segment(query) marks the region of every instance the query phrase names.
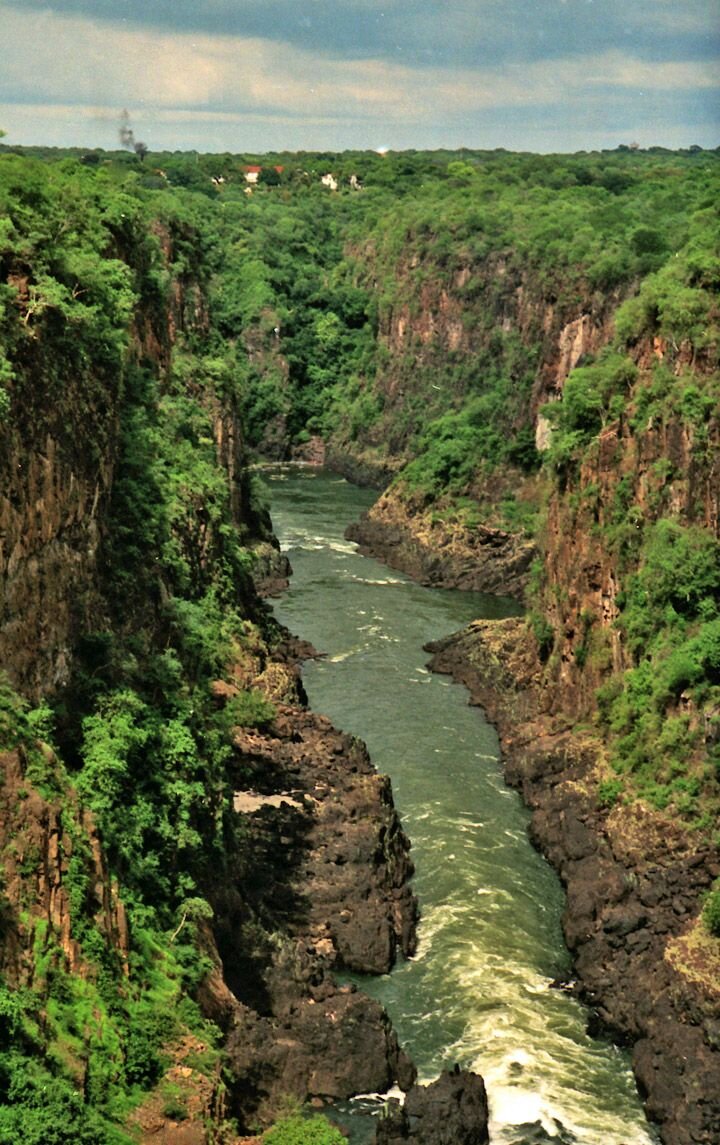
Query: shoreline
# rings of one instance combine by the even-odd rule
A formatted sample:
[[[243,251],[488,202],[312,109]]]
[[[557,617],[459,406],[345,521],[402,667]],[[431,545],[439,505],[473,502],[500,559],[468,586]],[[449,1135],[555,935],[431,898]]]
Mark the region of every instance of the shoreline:
[[[575,733],[544,709],[538,686],[540,663],[531,636],[522,620],[477,621],[459,632],[426,645],[431,670],[447,674],[468,689],[470,703],[482,706],[499,733],[506,782],[519,790],[532,815],[529,838],[559,874],[568,896],[562,929],[573,960],[577,996],[591,1008],[589,1031],[632,1047],[632,1065],[647,1114],[665,1145],[712,1145],[720,1139],[720,984],[709,990],[713,966],[702,976],[702,957],[697,956],[700,898],[720,872],[720,864],[712,848],[688,837],[679,826],[641,804],[609,809],[598,806],[594,779],[599,761],[599,744],[588,735]]]

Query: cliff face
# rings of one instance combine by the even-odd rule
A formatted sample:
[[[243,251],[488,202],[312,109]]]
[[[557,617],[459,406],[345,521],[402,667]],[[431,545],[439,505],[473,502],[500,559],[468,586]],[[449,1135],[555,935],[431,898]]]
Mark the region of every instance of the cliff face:
[[[720,1131],[718,1041],[718,942],[702,919],[703,901],[720,871],[714,830],[717,822],[718,662],[715,647],[720,589],[720,438],[715,280],[685,255],[645,282],[595,293],[578,278],[569,293],[510,254],[442,271],[434,262],[400,262],[398,292],[380,313],[379,339],[383,347],[375,385],[383,413],[346,448],[351,458],[362,451],[399,461],[400,474],[349,535],[371,552],[425,582],[513,593],[529,602],[529,620],[479,624],[434,647],[433,667],[462,679],[500,727],[508,777],[533,810],[532,839],[559,872],[568,894],[564,925],[582,996],[595,1010],[594,1026],[634,1045],[634,1068],[648,1111],[668,1144],[712,1142]],[[530,475],[485,431],[498,424],[508,439],[531,438],[544,463]],[[478,395],[480,373],[492,391],[494,367],[505,379],[501,407]]]
[[[45,798],[32,783],[33,762],[26,747],[2,754],[3,782],[0,809],[0,848],[4,864],[3,939],[0,949],[0,973],[12,988],[29,987],[42,992],[56,961],[66,966],[69,973],[83,977],[92,972],[73,933],[73,896],[79,884],[85,886],[96,929],[108,951],[119,957],[127,973],[129,938],[127,915],[115,881],[110,878],[98,831],[90,813],[59,798]],[[34,751],[44,753],[46,766],[58,764],[47,745]]]
[[[173,277],[166,297],[147,284],[148,261],[156,274],[170,275],[176,252],[172,229],[158,223],[141,239],[121,231],[112,232],[113,253],[135,289],[130,296],[101,299],[114,328],[112,349],[93,360],[93,344],[80,322],[89,320],[51,305],[37,307],[38,291],[21,254],[6,253],[1,267],[13,292],[11,305],[14,330],[4,334],[15,350],[9,416],[0,423],[0,614],[0,655],[5,673],[24,695],[36,701],[69,685],[76,642],[85,633],[102,627],[105,615],[98,564],[120,445],[121,420],[128,370],[146,362],[159,379],[167,376],[177,332],[207,329],[207,315],[198,282]],[[238,460],[227,413],[217,418],[218,450],[233,482]],[[74,292],[80,300],[92,287],[75,282]]]
[[[661,518],[668,517],[690,526],[696,525],[713,536],[720,536],[720,421],[716,414],[698,426],[674,416],[649,417],[643,425],[632,424],[629,416],[607,426],[567,487],[550,498],[544,537],[546,585],[543,599],[546,613],[556,635],[555,653],[556,671],[548,680],[557,690],[556,705],[581,716],[594,710],[596,691],[610,673],[622,673],[634,664],[619,622],[618,597],[632,570],[637,567],[642,534]],[[608,545],[620,525],[631,536]],[[638,398],[649,377],[644,373],[634,397]]]
[[[5,434],[8,464],[3,470],[3,486],[0,504],[0,574],[3,622],[0,631],[0,654],[4,667],[18,687],[34,699],[68,684],[72,658],[71,644],[78,629],[88,628],[102,607],[95,587],[101,513],[108,499],[112,476],[112,460],[105,460],[89,471],[81,472],[63,453],[62,446],[49,434],[41,435],[41,449],[29,450],[18,439],[11,443]],[[108,418],[114,418],[114,410],[107,409]]]
[[[245,1123],[270,1120],[285,1096],[351,1096],[365,1067],[370,1088],[414,1081],[414,1073],[380,1007],[329,977],[333,967],[383,973],[414,944],[415,902],[406,884],[412,870],[388,783],[375,774],[365,750],[304,710],[292,660],[252,585],[252,573],[282,574],[266,511],[258,506],[248,475],[239,388],[210,335],[203,222],[165,209],[161,221],[130,196],[106,202],[88,174],[87,199],[78,213],[83,258],[51,242],[31,257],[21,236],[2,258],[0,372],[0,653],[7,678],[0,681],[2,928],[0,935],[0,1002],[9,1024],[0,1031],[0,1104],[8,1109],[11,1139],[22,1140],[39,1106],[50,1123],[67,1106],[67,1139],[99,1144],[123,1139],[114,1104],[138,1087],[150,1095],[132,1119],[147,1139],[205,1141],[209,1132],[229,1134],[228,1113]],[[231,1049],[236,1078],[227,1094],[221,1081],[221,1028],[237,1031]],[[344,1061],[335,1063],[327,1048],[338,1033],[344,1038]],[[169,1093],[181,1107],[177,1117],[167,1111]],[[353,818],[349,851],[342,827]],[[47,212],[60,210],[48,191]]]
[[[539,481],[508,460],[491,469],[481,463],[460,470],[453,456],[440,463],[435,492],[428,491],[419,475],[424,462],[422,438],[415,436],[434,416],[441,418],[449,408],[462,409],[484,387],[483,369],[516,377],[497,416],[508,439],[522,433],[542,451],[549,442],[552,427],[540,409],[561,397],[565,381],[577,364],[605,347],[612,333],[612,314],[618,295],[585,294],[559,300],[550,287],[516,260],[498,257],[456,270],[447,282],[424,266],[422,286],[413,294],[418,263],[399,267],[399,293],[411,296],[382,312],[378,336],[382,350],[375,388],[384,413],[356,442],[330,446],[329,462],[352,475],[354,467],[375,459],[378,475],[391,468],[399,477],[351,531],[351,537],[372,553],[428,583],[524,597],[530,566],[537,553],[530,518],[544,495]],[[448,438],[463,431],[458,424],[448,431]],[[493,412],[488,409],[482,424],[489,425]]]
[[[507,408],[501,413],[508,432],[537,425],[539,407],[558,396],[570,371],[586,356],[606,345],[612,328],[611,315],[623,295],[618,291],[594,292],[586,285],[567,291],[510,252],[491,254],[478,261],[464,263],[455,256],[450,267],[436,263],[431,252],[429,257],[399,258],[393,267],[394,294],[379,304],[377,371],[373,386],[382,414],[369,427],[360,429],[353,442],[344,441],[345,451],[351,454],[369,449],[395,466],[417,456],[417,444],[409,441],[434,418],[477,397],[501,373],[506,372],[511,381]],[[364,284],[375,287],[381,275],[388,275],[382,254],[370,246],[360,253]]]

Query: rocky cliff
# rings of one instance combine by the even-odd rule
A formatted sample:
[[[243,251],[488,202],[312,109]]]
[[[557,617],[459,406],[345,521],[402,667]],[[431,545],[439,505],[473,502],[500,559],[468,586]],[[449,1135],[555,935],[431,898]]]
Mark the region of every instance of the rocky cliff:
[[[155,212],[130,192],[105,193],[88,173],[76,188],[77,232],[67,241],[68,220],[55,195],[64,175],[39,166],[21,172],[7,199],[15,240],[4,248],[0,496],[0,648],[5,676],[0,683],[2,922],[0,938],[0,1090],[6,1139],[41,1141],[58,1122],[72,1142],[232,1140],[231,1116],[244,1128],[269,1122],[287,1097],[327,1099],[415,1080],[383,1009],[331,977],[333,968],[383,973],[414,944],[415,901],[407,885],[412,869],[387,780],[376,774],[363,747],[304,710],[295,659],[253,588],[252,576],[286,574],[248,476],[238,390],[218,360],[205,298],[208,267],[203,221],[181,206]],[[31,175],[49,221],[62,217],[40,251],[32,246],[46,216],[17,206]]]
[[[377,337],[382,350],[374,387],[382,414],[352,442],[330,443],[329,462],[348,473],[357,455],[366,468],[375,457],[376,477],[381,484],[396,476],[387,491],[352,530],[352,538],[375,555],[427,583],[523,596],[531,563],[537,554],[531,519],[543,496],[538,481],[518,464],[521,448],[532,458],[531,441],[542,451],[549,443],[550,425],[542,409],[559,398],[571,370],[607,345],[612,333],[611,315],[619,300],[619,292],[558,295],[558,287],[512,257],[498,255],[448,271],[414,259],[397,267],[397,298],[382,314]],[[525,444],[507,452],[501,465],[489,466],[480,453],[476,458],[462,456],[463,423],[446,419],[448,409],[461,411],[482,393],[484,372],[510,376],[509,395],[476,414],[478,428]],[[446,447],[442,456],[434,459],[429,426],[435,418]],[[371,267],[374,254],[365,252]]]
[[[576,276],[572,292],[509,253],[458,266],[462,258],[397,260],[399,289],[381,313],[378,337],[384,349],[374,383],[382,413],[346,450],[399,458],[401,469],[389,488],[349,534],[367,550],[425,582],[511,593],[527,600],[528,620],[478,625],[434,647],[433,666],[465,682],[501,728],[508,775],[533,810],[532,839],[558,870],[569,893],[564,924],[582,995],[595,1009],[597,1027],[634,1046],[634,1067],[649,1113],[671,1145],[713,1141],[720,1131],[718,1040],[718,939],[701,913],[720,870],[717,846],[719,666],[716,645],[720,589],[718,532],[720,443],[716,276],[705,267],[698,238],[694,254],[685,249],[655,275],[598,293]],[[508,440],[530,435],[543,462],[533,475],[485,432],[494,411]],[[473,370],[492,376],[493,362],[506,381],[502,408],[473,403]],[[367,249],[366,263],[376,266],[377,252]]]

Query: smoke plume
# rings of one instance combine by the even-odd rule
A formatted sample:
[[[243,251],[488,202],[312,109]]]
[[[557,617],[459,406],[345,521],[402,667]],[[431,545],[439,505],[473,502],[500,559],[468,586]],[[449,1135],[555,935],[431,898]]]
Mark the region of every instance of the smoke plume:
[[[120,120],[119,133],[119,139],[121,147],[135,152],[142,161],[147,153],[148,149],[147,145],[143,142],[135,139],[134,131],[131,126],[129,113],[127,109],[123,109]]]

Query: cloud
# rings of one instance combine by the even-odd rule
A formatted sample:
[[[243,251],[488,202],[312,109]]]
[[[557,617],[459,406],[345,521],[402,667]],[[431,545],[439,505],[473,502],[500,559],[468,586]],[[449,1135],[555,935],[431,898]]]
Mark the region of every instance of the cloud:
[[[651,62],[624,48],[517,63],[451,67],[429,64],[422,68],[384,57],[352,59],[315,52],[288,42],[252,37],[161,31],[145,26],[98,21],[46,11],[36,14],[0,6],[0,39],[14,48],[5,54],[0,92],[12,114],[3,121],[17,139],[18,125],[29,123],[33,104],[46,125],[60,121],[48,109],[57,104],[67,122],[75,121],[75,142],[85,142],[80,132],[104,130],[103,145],[114,145],[120,108],[129,107],[135,131],[153,147],[210,146],[209,129],[216,149],[245,146],[234,139],[234,125],[264,122],[279,140],[285,127],[288,148],[355,147],[372,132],[390,133],[391,146],[433,146],[444,125],[446,144],[485,145],[483,133],[505,124],[520,132],[523,118],[538,130],[544,119],[557,122],[569,136],[583,122],[591,123],[593,132],[609,129],[611,108],[625,105],[630,123],[655,109],[666,118],[669,96],[677,102],[677,117],[683,116],[689,101],[704,99],[708,107],[717,83],[717,61],[687,59]],[[531,146],[516,136],[496,145]],[[313,144],[301,137],[303,123],[312,134]]]
[[[380,59],[352,61],[320,57],[291,45],[258,39],[154,33],[147,29],[131,29],[45,14],[38,29],[37,18],[0,12],[0,34],[5,42],[23,43],[22,50],[6,56],[1,91],[30,99],[170,107],[261,108],[319,114],[343,108],[346,113],[420,118],[430,110],[557,102],[598,87],[657,90],[710,89],[717,85],[717,61],[674,61],[652,64],[617,50],[589,56],[537,61],[531,64],[469,69],[428,66],[419,80],[417,69]]]
[[[569,53],[595,53],[625,45],[644,58],[681,58],[706,54],[720,34],[716,0],[539,0],[447,0],[441,6],[437,0],[271,0],[105,0],[5,0],[8,7],[36,16],[48,11],[67,16],[77,15],[112,24],[121,22],[128,28],[151,28],[158,32],[190,32],[197,35],[233,36],[285,43],[317,53],[349,59],[376,58],[401,59],[410,66],[460,66],[564,56]]]

